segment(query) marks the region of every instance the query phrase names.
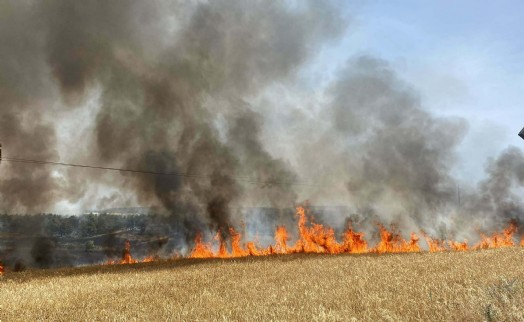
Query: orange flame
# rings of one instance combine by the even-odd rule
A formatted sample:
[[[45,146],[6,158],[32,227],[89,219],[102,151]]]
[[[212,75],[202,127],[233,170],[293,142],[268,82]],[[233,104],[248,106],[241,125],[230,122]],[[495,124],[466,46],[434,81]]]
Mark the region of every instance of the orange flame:
[[[127,264],[133,264],[141,262],[152,262],[156,260],[153,256],[149,256],[140,261],[136,259],[134,259],[131,255],[130,248],[131,250],[131,245],[129,240],[126,240],[124,249],[122,255],[122,259],[119,261],[109,260],[104,264],[106,265]]]
[[[411,235],[410,241],[408,242],[402,238],[399,234],[394,234],[381,225],[379,225],[380,235],[380,241],[375,248],[372,249],[371,252],[379,253],[388,253],[411,252],[419,252],[420,248],[418,244],[419,238],[414,232]]]
[[[195,238],[195,245],[189,257],[194,258],[207,258],[214,257],[214,255],[212,249],[211,244],[209,244],[202,242],[202,237],[201,233],[197,233],[196,237]]]
[[[354,232],[350,227],[344,232],[343,239],[343,248],[346,252],[355,254],[368,252],[368,247],[367,242],[363,238],[365,233]]]
[[[350,226],[342,233],[342,241],[338,242],[333,228],[315,223],[311,218],[308,222],[306,207],[299,206],[296,211],[298,235],[294,245],[289,244],[291,238],[285,226],[277,226],[274,235],[275,243],[265,248],[258,246],[256,241],[242,242],[242,235],[232,227],[218,230],[211,242],[204,242],[201,233],[196,234],[193,248],[187,257],[194,258],[223,258],[253,256],[262,256],[276,254],[307,253],[317,253],[336,254],[347,253],[351,254],[372,253],[394,253],[421,252],[422,250],[419,244],[420,238],[416,233],[411,233],[409,240],[405,240],[400,233],[388,230],[382,225],[378,226],[380,239],[374,247],[370,248],[363,232],[355,232]],[[517,225],[513,222],[501,232],[493,234],[489,237],[483,234],[480,242],[470,248],[467,241],[459,242],[434,239],[422,231],[422,235],[427,243],[429,252],[456,251],[461,251],[514,246],[513,236],[517,230]],[[106,264],[130,264],[139,262],[131,256],[130,247],[130,242],[126,241],[122,259],[118,261],[110,261]],[[150,256],[140,262],[150,262],[156,259]],[[524,247],[524,235],[519,244]],[[229,239],[225,238],[228,231]],[[0,265],[0,275],[3,269]],[[230,247],[228,251],[228,239]]]
[[[468,249],[467,239],[466,241],[465,239],[462,243],[454,241],[450,241],[448,242],[451,249],[457,251],[467,251]]]
[[[232,228],[229,229],[230,232],[232,249],[232,257],[241,257],[249,255],[249,252],[241,247],[241,234],[237,232]]]
[[[424,240],[425,238],[427,245],[428,243],[428,248],[429,252],[438,252],[445,251],[446,249],[445,245],[445,241],[437,239],[432,238],[429,236],[424,232],[423,231]],[[453,247],[451,243],[450,246],[453,250]]]
[[[274,249],[276,253],[280,254],[284,254],[288,252],[287,242],[289,239],[288,233],[285,227],[283,226],[278,226],[275,232],[275,240],[276,244]]]
[[[132,258],[130,251],[130,242],[128,241],[125,242],[125,247],[123,252],[122,259],[120,262],[120,264],[130,264],[137,263],[137,261],[136,260]]]
[[[188,256],[192,258],[219,258],[253,256],[261,256],[275,254],[308,253],[321,253],[332,254],[349,253],[353,254],[368,253],[387,253],[418,252],[422,250],[419,244],[420,237],[416,233],[411,233],[409,240],[405,240],[400,234],[391,231],[379,224],[379,231],[380,239],[375,247],[369,248],[363,232],[354,232],[350,226],[343,233],[341,242],[337,242],[334,229],[314,222],[308,219],[306,208],[299,205],[296,210],[298,234],[296,242],[292,246],[289,242],[290,238],[287,228],[283,226],[277,226],[274,235],[275,243],[265,248],[258,247],[256,242],[250,240],[243,245],[241,234],[230,227],[229,231],[231,252],[228,251],[227,243],[222,233],[217,233],[213,239],[218,242],[218,250],[214,251],[213,243],[203,242],[201,233],[196,235],[194,247]],[[513,236],[517,228],[516,223],[511,223],[509,227],[505,229],[500,233],[496,233],[489,237],[482,235],[482,240],[471,249],[494,248],[514,246]],[[428,252],[457,251],[465,251],[470,249],[467,242],[448,241],[435,239],[422,232],[424,238],[428,245]],[[520,244],[524,247],[524,237]]]
[[[490,237],[485,236],[487,235],[481,234],[482,240],[474,246],[473,249],[481,249],[496,248],[514,246],[513,236],[517,230],[517,226],[515,222],[511,222],[509,226],[500,233],[495,233]]]

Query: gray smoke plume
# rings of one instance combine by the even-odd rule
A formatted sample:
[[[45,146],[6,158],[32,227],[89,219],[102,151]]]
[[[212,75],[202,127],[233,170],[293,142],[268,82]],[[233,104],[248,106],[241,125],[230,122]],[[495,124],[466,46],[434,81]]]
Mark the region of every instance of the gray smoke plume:
[[[351,59],[328,86],[306,96],[318,107],[316,113],[282,111],[287,121],[285,135],[277,138],[286,149],[274,154],[266,135],[277,127],[265,114],[267,104],[281,99],[259,100],[280,84],[283,88],[298,81],[304,68],[325,45],[341,36],[349,22],[333,2],[235,1],[75,1],[57,0],[53,1],[3,1],[0,6],[0,138],[5,155],[40,160],[56,160],[167,173],[184,173],[188,176],[117,173],[25,165],[3,162],[0,168],[0,210],[7,212],[41,212],[63,201],[90,209],[133,203],[155,207],[165,218],[161,229],[179,231],[190,241],[196,231],[206,229],[227,234],[229,226],[240,226],[239,207],[259,203],[278,208],[292,207],[297,202],[309,198],[312,204],[342,200],[352,206],[352,212],[411,230],[424,229],[433,234],[439,225],[455,226],[472,218],[523,218],[521,209],[511,189],[523,185],[522,154],[517,148],[508,150],[488,167],[488,178],[473,191],[464,191],[464,206],[458,205],[456,198],[457,183],[451,174],[456,149],[466,130],[466,121],[456,118],[439,118],[427,111],[413,89],[398,78],[386,62],[367,56]],[[77,127],[61,129],[61,118],[74,118]],[[298,187],[286,183],[306,181],[313,184]],[[343,216],[335,221],[344,224]]]
[[[46,123],[43,119],[43,115],[53,101],[53,91],[52,82],[46,75],[46,65],[43,53],[43,32],[39,29],[38,15],[30,5],[20,5],[16,1],[0,3],[0,135],[2,147],[14,147],[18,153],[28,158],[41,159],[57,159],[57,154],[55,148],[57,142],[52,124]],[[23,211],[34,212],[39,211],[39,207],[50,205],[56,196],[57,189],[59,184],[53,179],[49,170],[44,168],[28,168],[22,165],[3,163],[0,169],[0,195],[1,199],[0,210],[5,211],[16,209]]]
[[[424,227],[430,218],[444,206],[455,200],[455,183],[450,175],[455,149],[465,132],[466,125],[461,119],[438,118],[423,109],[419,100],[412,90],[398,79],[385,62],[369,57],[362,57],[350,62],[333,88],[332,113],[334,130],[339,135],[347,139],[347,149],[350,153],[347,166],[350,170],[347,188],[355,204],[364,209],[373,210],[383,205],[379,212],[390,212],[387,216],[394,216],[396,211],[411,218],[418,227]]]
[[[486,168],[487,172],[487,178],[479,183],[478,187],[478,191],[470,192],[465,201],[464,207],[466,212],[477,214],[477,217],[482,219],[484,226],[502,225],[506,224],[511,220],[516,220],[518,224],[524,222],[524,206],[515,190],[524,187],[524,156],[521,150],[514,147],[508,147],[495,159],[489,161]]]
[[[487,167],[488,178],[479,184],[477,188],[462,191],[462,201],[460,205],[457,194],[458,182],[451,174],[457,148],[467,130],[467,123],[460,118],[438,117],[426,110],[412,87],[401,81],[384,61],[368,56],[362,56],[350,60],[327,90],[327,104],[316,114],[314,123],[301,121],[305,125],[293,137],[293,142],[302,148],[298,173],[305,173],[310,169],[321,169],[317,172],[309,172],[310,178],[321,186],[317,189],[310,189],[299,196],[312,200],[315,205],[327,199],[326,194],[345,196],[353,208],[353,212],[360,215],[353,219],[373,231],[377,222],[397,224],[404,231],[418,231],[422,229],[436,236],[448,238],[467,238],[473,240],[478,237],[477,229],[486,228],[492,230],[506,226],[510,219],[523,219],[522,212],[516,197],[512,192],[515,187],[522,186],[522,152],[515,148],[509,149]],[[341,226],[340,218],[329,218],[330,223]],[[344,190],[336,188],[339,181],[347,183]]]
[[[85,105],[95,91],[98,107],[82,141],[68,147],[70,159],[79,162],[160,172],[197,174],[195,178],[156,175],[96,174],[91,171],[80,173],[75,169],[63,171],[53,178],[52,168],[2,165],[2,170],[11,174],[0,179],[3,210],[30,211],[50,207],[59,200],[68,200],[73,203],[84,198],[88,185],[98,183],[119,189],[121,198],[133,198],[139,203],[158,207],[177,223],[184,223],[190,233],[203,226],[227,231],[244,190],[250,183],[237,179],[243,177],[253,181],[286,181],[295,178],[286,163],[271,156],[260,142],[260,130],[264,119],[244,100],[257,95],[270,85],[294,77],[301,66],[326,42],[338,36],[346,25],[333,4],[310,1],[298,4],[260,1],[162,2],[93,1],[89,2],[53,1],[46,2],[12,2],[3,3],[2,18],[1,79],[2,124],[0,136],[5,147],[19,146],[23,157],[45,160],[58,160],[56,135],[52,115],[59,116]],[[262,192],[275,205],[293,204],[297,199],[292,186],[277,185]],[[48,101],[59,101],[50,109]]]

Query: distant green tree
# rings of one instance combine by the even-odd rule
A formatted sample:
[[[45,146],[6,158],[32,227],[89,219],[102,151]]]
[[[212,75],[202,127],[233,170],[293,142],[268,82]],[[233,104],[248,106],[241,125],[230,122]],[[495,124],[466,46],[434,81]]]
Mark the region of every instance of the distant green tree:
[[[85,244],[85,251],[88,252],[93,251],[95,249],[95,245],[93,240],[88,240]]]
[[[86,237],[91,236],[98,234],[99,230],[99,228],[98,215],[92,214],[83,215],[80,226],[81,234]]]
[[[79,224],[79,218],[76,216],[70,216],[66,218],[65,217],[63,221],[62,222],[63,227],[62,228],[66,236],[71,236],[76,232],[77,232]]]
[[[61,216],[57,215],[47,214],[49,215],[43,215],[44,217],[44,228],[47,234],[47,235],[52,236],[62,237],[63,236],[63,232],[61,228],[62,218]]]

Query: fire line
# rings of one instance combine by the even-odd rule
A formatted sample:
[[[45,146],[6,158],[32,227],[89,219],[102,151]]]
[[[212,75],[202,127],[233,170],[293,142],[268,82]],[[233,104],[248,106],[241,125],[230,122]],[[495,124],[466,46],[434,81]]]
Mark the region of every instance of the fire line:
[[[412,231],[408,240],[404,239],[400,233],[388,229],[382,225],[378,225],[380,240],[372,248],[366,240],[364,232],[356,232],[350,226],[342,233],[342,241],[338,242],[333,228],[315,223],[312,219],[308,220],[306,207],[299,206],[296,210],[298,237],[294,245],[289,244],[290,235],[285,226],[277,226],[274,233],[274,243],[266,247],[261,247],[254,241],[248,241],[242,244],[242,235],[232,227],[228,228],[229,236],[229,243],[221,230],[217,232],[211,242],[204,242],[202,232],[197,233],[194,242],[194,246],[187,256],[189,258],[232,258],[252,256],[265,256],[279,254],[313,253],[322,254],[359,254],[372,253],[376,254],[395,253],[419,253],[424,251],[419,244],[420,236]],[[428,246],[428,252],[461,251],[466,251],[517,246],[513,239],[517,231],[517,225],[513,221],[506,228],[491,235],[480,234],[481,239],[477,244],[470,246],[467,240],[461,242],[457,241],[434,239],[424,232],[420,232]],[[126,241],[121,260],[117,261],[111,260],[106,262],[107,265],[122,264],[130,264],[155,261],[155,257],[150,256],[140,260],[134,259],[131,255],[131,242]],[[518,245],[524,247],[524,236]]]

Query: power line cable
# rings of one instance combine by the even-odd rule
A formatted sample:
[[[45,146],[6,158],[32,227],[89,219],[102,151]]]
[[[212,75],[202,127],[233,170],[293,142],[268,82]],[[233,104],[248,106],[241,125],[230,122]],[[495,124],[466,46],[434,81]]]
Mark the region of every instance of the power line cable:
[[[19,158],[5,157],[0,157],[0,161],[5,161],[18,163],[37,164],[42,165],[47,164],[51,165],[73,167],[104,170],[127,172],[133,173],[155,175],[159,175],[205,179],[213,177],[210,175],[206,175],[190,173],[176,172],[159,172],[146,170],[130,169],[112,167],[108,167],[88,165],[76,164],[60,162],[37,160]],[[246,177],[238,176],[234,176],[237,180],[255,184],[260,184],[268,186],[277,185],[291,185],[314,186],[322,186],[304,182],[296,182],[274,181],[261,181]]]

